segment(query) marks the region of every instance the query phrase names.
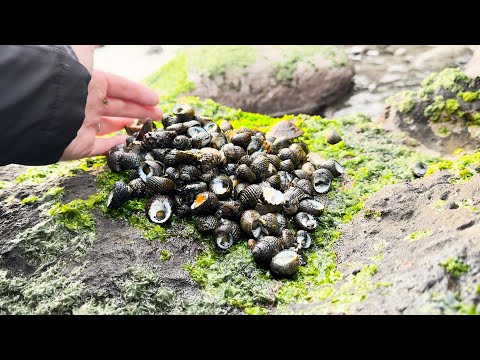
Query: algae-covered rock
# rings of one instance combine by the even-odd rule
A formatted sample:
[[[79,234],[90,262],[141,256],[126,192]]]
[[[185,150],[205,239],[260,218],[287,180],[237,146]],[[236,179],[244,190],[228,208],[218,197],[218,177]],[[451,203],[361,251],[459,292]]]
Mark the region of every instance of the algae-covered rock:
[[[398,128],[407,132],[413,137],[428,147],[443,153],[449,153],[458,148],[472,149],[480,145],[480,78],[471,78],[457,68],[447,68],[440,72],[432,74],[423,80],[420,88],[416,91],[411,90],[403,91],[387,99],[383,123],[387,129]]]
[[[147,84],[154,88],[163,96],[192,95],[205,99],[210,98],[224,105],[249,111],[267,114],[272,116],[303,113],[314,114],[322,107],[334,102],[343,96],[352,88],[353,68],[343,51],[332,46],[203,46],[186,49],[146,80]]]

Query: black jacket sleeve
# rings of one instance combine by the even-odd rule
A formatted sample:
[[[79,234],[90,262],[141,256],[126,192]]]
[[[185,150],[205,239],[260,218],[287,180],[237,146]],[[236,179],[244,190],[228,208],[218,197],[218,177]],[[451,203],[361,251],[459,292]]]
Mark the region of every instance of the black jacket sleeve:
[[[14,163],[28,165],[43,165],[57,162],[70,142],[74,139],[84,120],[88,86],[91,77],[89,72],[78,60],[70,46],[60,45],[0,45],[0,165]]]

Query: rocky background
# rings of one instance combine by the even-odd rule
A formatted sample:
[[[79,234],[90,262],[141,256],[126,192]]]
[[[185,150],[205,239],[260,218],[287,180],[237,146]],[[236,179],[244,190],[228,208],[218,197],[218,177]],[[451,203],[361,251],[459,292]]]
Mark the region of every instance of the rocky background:
[[[97,49],[97,66],[148,84],[162,95],[161,107],[168,113],[176,101],[190,103],[203,115],[231,121],[234,127],[245,126],[266,130],[282,116],[294,119],[305,131],[303,138],[311,150],[340,161],[347,170],[324,199],[326,209],[307,255],[307,262],[293,279],[277,280],[255,266],[244,241],[223,252],[216,249],[211,238],[198,234],[192,221],[176,219],[166,228],[148,223],[143,214],[143,201],[132,200],[119,210],[106,210],[105,201],[112,183],[127,175],[110,173],[102,157],[41,167],[8,166],[0,168],[0,314],[397,314],[480,314],[480,151],[480,79],[480,55],[478,45],[460,46],[270,46],[188,47],[152,45],[148,46],[105,46]],[[430,167],[424,178],[414,179],[410,165],[422,160]],[[333,146],[326,143],[325,134],[335,128],[343,140]]]

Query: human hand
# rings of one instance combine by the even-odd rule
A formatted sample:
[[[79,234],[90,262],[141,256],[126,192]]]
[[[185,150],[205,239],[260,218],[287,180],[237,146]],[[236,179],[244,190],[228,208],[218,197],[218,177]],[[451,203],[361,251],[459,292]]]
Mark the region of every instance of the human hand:
[[[127,135],[118,135],[107,138],[97,138],[96,135],[105,135],[123,129],[125,125],[130,125],[136,119],[144,120],[148,117],[158,121],[163,117],[160,109],[154,107],[158,102],[158,95],[147,87],[136,83],[119,76],[97,70],[92,70],[93,62],[93,46],[72,46],[80,61],[91,72],[92,76],[89,86],[85,112],[85,119],[75,138],[65,150],[60,160],[71,160],[100,155],[105,155],[113,146],[125,142]]]

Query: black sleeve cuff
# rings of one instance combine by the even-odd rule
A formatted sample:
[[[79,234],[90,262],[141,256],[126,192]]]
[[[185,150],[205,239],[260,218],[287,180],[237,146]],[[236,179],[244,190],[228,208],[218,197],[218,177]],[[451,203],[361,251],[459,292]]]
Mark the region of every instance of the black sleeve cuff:
[[[78,61],[71,48],[56,46],[5,45],[0,47],[0,82],[2,90],[0,94],[0,132],[2,136],[0,143],[0,165],[15,163],[27,165],[43,165],[57,162],[65,149],[75,137],[84,120],[88,86],[91,76],[87,69]]]

